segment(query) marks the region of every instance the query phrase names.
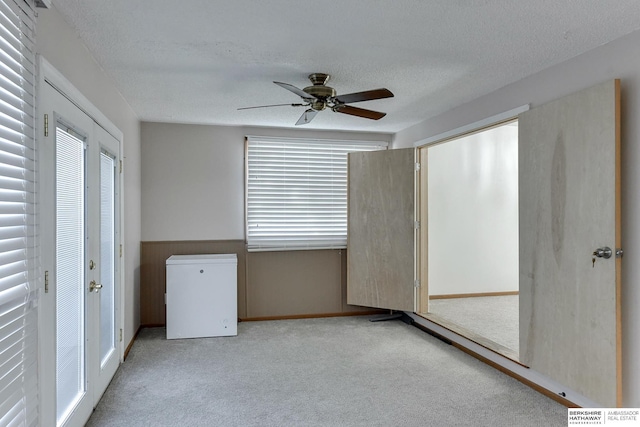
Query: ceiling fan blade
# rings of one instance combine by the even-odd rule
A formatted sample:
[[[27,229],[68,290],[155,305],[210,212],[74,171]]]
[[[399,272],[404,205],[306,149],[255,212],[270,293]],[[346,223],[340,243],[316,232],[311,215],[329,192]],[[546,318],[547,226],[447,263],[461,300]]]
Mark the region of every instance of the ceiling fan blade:
[[[236,110],[243,110],[259,108],[271,107],[282,106],[291,106],[295,107],[302,106],[306,106],[309,104],[293,103],[289,103],[285,104],[275,104],[258,106],[246,107],[239,108]]]
[[[340,95],[333,98],[336,102],[343,104],[373,100],[387,98],[394,96],[392,92],[385,88],[381,88],[379,89],[371,90],[367,91],[348,94]]]
[[[296,125],[302,125],[307,124],[317,115],[318,111],[311,109],[307,109],[302,115],[296,123]]]
[[[387,114],[371,110],[365,109],[360,108],[347,105],[338,105],[333,108],[333,111],[341,113],[370,119],[375,120],[379,120]]]
[[[306,100],[313,100],[318,99],[313,95],[309,94],[298,88],[290,84],[279,82],[274,81],[274,83],[292,92]]]

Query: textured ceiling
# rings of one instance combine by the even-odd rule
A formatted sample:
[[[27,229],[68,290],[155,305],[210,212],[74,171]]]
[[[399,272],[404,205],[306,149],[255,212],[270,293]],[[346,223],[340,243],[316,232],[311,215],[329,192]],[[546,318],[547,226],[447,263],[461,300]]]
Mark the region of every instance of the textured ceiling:
[[[153,0],[53,0],[55,5],[113,80],[142,121],[293,127],[303,108],[281,107],[240,111],[236,108],[257,105],[300,102],[300,98],[271,82],[277,80],[302,88],[310,84],[306,76],[314,71],[332,74],[329,84],[341,94],[385,87],[394,92],[395,98],[353,104],[359,107],[388,112],[382,120],[374,121],[323,110],[307,128],[388,132],[396,132],[547,67],[622,36],[640,28],[640,5],[637,0],[326,0],[321,2],[304,0]]]

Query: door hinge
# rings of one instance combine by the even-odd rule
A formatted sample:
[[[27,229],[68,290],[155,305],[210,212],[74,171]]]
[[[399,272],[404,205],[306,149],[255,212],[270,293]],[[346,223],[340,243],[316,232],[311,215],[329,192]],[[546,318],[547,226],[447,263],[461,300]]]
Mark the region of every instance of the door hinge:
[[[123,251],[123,246],[121,243],[119,246],[119,257],[122,257]]]
[[[123,340],[123,331],[121,328],[119,331],[119,341],[122,342]]]
[[[414,165],[414,170],[416,171],[420,171],[421,169],[421,164],[418,162],[417,161]]]
[[[420,281],[421,280],[418,279],[414,280],[414,286],[415,288],[419,288],[420,286]]]
[[[123,168],[123,164],[122,160],[119,160],[119,172],[122,173]]]
[[[48,114],[44,114],[44,136],[47,137],[48,137],[49,133],[49,128],[48,130],[49,122]]]
[[[49,272],[47,271],[45,271],[44,278],[44,292],[47,293],[48,293],[49,289]]]
[[[419,230],[421,226],[420,221],[414,221],[414,229]]]

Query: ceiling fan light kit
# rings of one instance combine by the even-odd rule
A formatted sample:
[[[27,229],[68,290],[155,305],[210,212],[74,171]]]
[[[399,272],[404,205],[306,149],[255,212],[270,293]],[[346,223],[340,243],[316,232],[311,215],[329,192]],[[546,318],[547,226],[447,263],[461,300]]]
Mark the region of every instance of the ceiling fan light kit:
[[[276,104],[252,107],[239,108],[238,110],[279,106],[300,106],[309,107],[302,115],[296,123],[296,125],[301,125],[308,124],[315,117],[317,113],[328,108],[334,112],[375,120],[379,120],[386,115],[386,113],[355,107],[346,104],[393,97],[393,93],[385,88],[336,96],[335,89],[326,85],[330,78],[330,74],[320,73],[314,73],[307,76],[313,85],[300,89],[290,84],[274,81],[275,84],[301,97],[304,103],[282,104]]]

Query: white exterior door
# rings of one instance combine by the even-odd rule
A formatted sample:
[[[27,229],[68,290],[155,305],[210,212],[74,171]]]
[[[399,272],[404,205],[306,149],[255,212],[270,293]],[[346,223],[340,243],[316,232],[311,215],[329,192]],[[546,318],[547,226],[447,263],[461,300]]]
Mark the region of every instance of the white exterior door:
[[[45,273],[45,292],[42,299],[41,313],[42,419],[44,424],[62,426],[83,426],[119,365],[118,337],[119,325],[117,310],[119,298],[119,255],[116,250],[119,245],[118,173],[116,167],[119,161],[119,142],[100,127],[85,113],[49,84],[45,82],[41,88],[39,120],[47,120],[45,136],[41,137],[39,190],[41,211],[42,268]]]
[[[92,296],[90,310],[91,308],[93,328],[90,336],[94,338],[91,349],[94,353],[90,355],[92,374],[94,379],[93,396],[93,406],[95,407],[118,368],[120,360],[118,348],[119,338],[119,309],[120,293],[119,280],[120,276],[119,253],[120,234],[119,229],[119,157],[119,141],[98,125],[94,123],[94,137],[97,141],[97,146],[92,156],[95,166],[90,174],[95,183],[92,193],[91,207],[99,212],[92,215],[93,227],[92,260],[94,260],[95,274],[92,280],[96,280],[98,288]]]

